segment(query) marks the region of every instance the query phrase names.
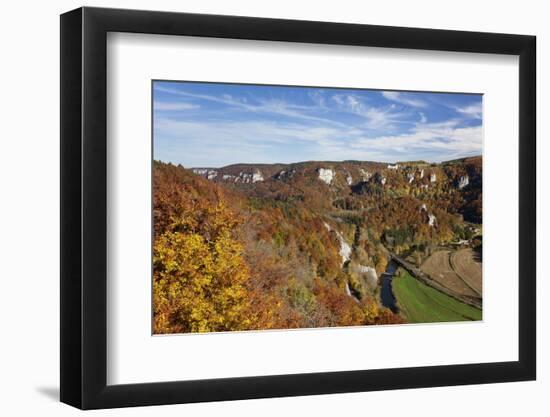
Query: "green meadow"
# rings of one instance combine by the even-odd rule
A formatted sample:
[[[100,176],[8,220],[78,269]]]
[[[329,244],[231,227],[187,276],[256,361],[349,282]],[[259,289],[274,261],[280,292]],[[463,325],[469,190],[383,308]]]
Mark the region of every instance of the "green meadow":
[[[461,302],[440,292],[433,288],[426,285],[414,278],[407,272],[400,268],[392,282],[392,289],[402,315],[411,323],[444,322],[476,320],[482,320],[482,311],[476,308]]]

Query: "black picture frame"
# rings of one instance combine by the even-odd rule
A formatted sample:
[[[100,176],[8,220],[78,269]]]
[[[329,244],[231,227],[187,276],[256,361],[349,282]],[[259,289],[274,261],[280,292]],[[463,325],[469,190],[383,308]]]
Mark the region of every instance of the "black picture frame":
[[[536,376],[536,83],[536,38],[532,36],[287,20],[84,7],[64,14],[61,18],[61,307],[61,401],[82,409],[89,409],[290,396],[534,380]],[[265,376],[107,386],[107,276],[106,272],[107,244],[107,180],[106,41],[108,32],[120,32],[311,43],[514,55],[519,56],[519,311],[519,361],[505,362]]]

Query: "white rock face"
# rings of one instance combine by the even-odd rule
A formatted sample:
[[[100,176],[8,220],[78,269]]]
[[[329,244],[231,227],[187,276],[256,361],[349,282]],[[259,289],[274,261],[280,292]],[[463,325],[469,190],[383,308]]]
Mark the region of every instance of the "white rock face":
[[[380,183],[381,185],[385,185],[387,181],[387,178],[383,176],[381,176],[380,179]]]
[[[434,227],[437,219],[436,219],[435,215],[431,214],[429,214],[428,217],[428,224],[430,227]]]
[[[342,258],[342,266],[348,261],[351,259],[352,248],[351,247],[345,240],[343,236],[339,231],[335,231],[335,232],[340,243],[340,249],[339,253]],[[330,225],[325,222],[324,221],[324,226],[329,232],[332,231]]]
[[[351,297],[352,296],[348,282],[346,280],[345,285],[345,289],[346,295]]]
[[[225,174],[222,177],[222,179],[228,181],[226,180],[230,180],[234,178],[234,176],[233,175]]]
[[[196,174],[204,177],[210,180],[215,179],[218,174],[219,173],[215,170],[206,168],[194,168],[193,167],[192,172]]]
[[[372,173],[369,172],[364,170],[365,169],[360,169],[362,180],[366,182],[372,177]]]
[[[351,259],[352,248],[351,247],[345,240],[340,232],[336,231],[336,233],[341,245],[339,253],[342,258],[342,265],[346,264],[345,263]]]
[[[349,173],[346,178],[346,181],[349,186],[351,186],[353,182],[353,179],[351,175]]]
[[[261,171],[258,170],[252,174],[252,181],[253,183],[260,182],[264,181],[264,178],[261,172]]]
[[[435,173],[431,173],[430,176],[430,182],[433,183],[437,181],[437,178]]]
[[[292,178],[295,175],[296,171],[295,169],[291,169],[290,171],[282,170],[278,173],[275,176],[276,179],[283,180],[288,178]]]
[[[319,179],[329,185],[331,184],[334,177],[334,171],[331,169],[320,168],[318,169]]]
[[[423,179],[424,177],[424,169],[421,169],[420,172],[420,179]]]
[[[415,178],[413,173],[408,173],[410,174],[407,174],[408,183],[410,184],[411,183],[414,181],[414,177]]]
[[[237,176],[229,175],[223,175],[223,180],[233,180],[235,183],[240,182],[247,184],[253,183],[265,180],[262,174],[258,169],[254,173],[240,172]]]
[[[375,287],[378,283],[378,277],[374,268],[369,266],[359,265],[359,272],[364,274],[366,275],[366,279],[369,285],[373,287]]]
[[[399,165],[397,164],[393,165],[387,165],[387,167],[388,169],[397,170],[399,169]]]
[[[468,175],[467,175],[460,177],[459,181],[458,186],[459,189],[463,189],[465,187],[469,184],[469,179]]]

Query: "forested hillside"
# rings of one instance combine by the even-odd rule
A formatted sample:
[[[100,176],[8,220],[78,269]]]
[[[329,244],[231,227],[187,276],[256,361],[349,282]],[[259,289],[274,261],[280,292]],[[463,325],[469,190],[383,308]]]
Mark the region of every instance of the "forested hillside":
[[[238,330],[318,327],[402,323],[406,317],[381,305],[379,276],[385,271],[391,253],[407,257],[418,265],[441,245],[464,244],[477,248],[481,247],[481,156],[432,165],[422,161],[387,164],[356,161],[261,165],[242,164],[219,168],[186,168],[160,162],[154,162],[154,242],[153,255],[154,277],[154,333],[204,332]]]

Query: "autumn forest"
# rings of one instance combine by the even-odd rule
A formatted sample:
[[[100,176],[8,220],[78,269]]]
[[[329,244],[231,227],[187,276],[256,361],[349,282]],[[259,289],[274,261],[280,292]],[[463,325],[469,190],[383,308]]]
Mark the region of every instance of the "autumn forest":
[[[418,268],[434,254],[449,248],[471,248],[475,255],[481,251],[481,161],[479,157],[436,165],[420,162],[390,165],[357,162],[296,164],[287,166],[236,165],[218,169],[190,169],[160,162],[154,163],[154,333],[206,332],[238,330],[295,328],[405,323],[408,316],[383,305],[380,295],[381,278],[394,254]]]

